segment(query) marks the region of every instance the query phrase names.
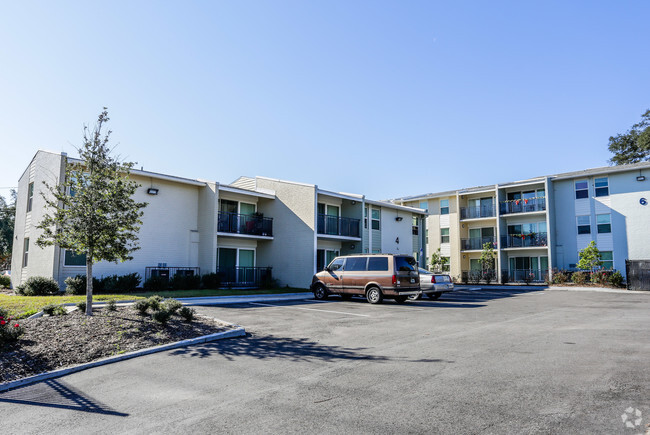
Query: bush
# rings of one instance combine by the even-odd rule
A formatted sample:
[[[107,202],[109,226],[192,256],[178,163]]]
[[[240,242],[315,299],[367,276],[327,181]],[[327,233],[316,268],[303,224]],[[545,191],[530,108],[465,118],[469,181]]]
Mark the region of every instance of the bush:
[[[177,274],[171,278],[170,283],[171,287],[175,290],[182,290],[197,289],[200,287],[201,279],[198,275],[185,275]]]
[[[0,306],[0,317],[4,318],[2,319],[10,317],[9,314],[9,310],[5,308]]]
[[[141,276],[137,273],[131,273],[133,274],[117,275],[113,275],[101,278],[101,291],[111,293],[116,293],[133,292],[141,284]]]
[[[4,275],[0,275],[0,288],[9,288],[11,284],[11,278],[8,276]]]
[[[107,311],[116,311],[117,309],[117,305],[115,300],[111,299],[112,300],[107,301],[106,306]]]
[[[163,300],[162,296],[156,295],[150,296],[152,297],[147,298],[147,302],[150,308],[155,311],[161,309],[161,304]]]
[[[80,302],[75,305],[80,312],[85,313],[87,305],[86,302]]]
[[[149,291],[156,291],[165,290],[169,288],[169,283],[167,279],[162,277],[152,277],[145,281],[143,286],[144,290]]]
[[[622,287],[623,285],[623,278],[622,274],[618,271],[615,271],[615,272],[611,274],[609,278],[609,282],[612,286],[617,287]]]
[[[69,277],[65,279],[64,283],[66,284],[66,288],[65,292],[69,295],[82,295],[86,293],[86,275],[78,275],[74,277]]]
[[[159,309],[161,310],[155,311],[152,314],[152,319],[157,322],[163,325],[167,324],[172,315],[173,314],[169,311],[164,309]]]
[[[569,274],[564,270],[554,271],[552,282],[554,284],[561,284],[565,283],[569,281]]]
[[[189,307],[183,306],[178,311],[178,315],[179,315],[188,323],[193,321],[195,317],[195,313],[196,313],[195,309]]]
[[[179,309],[183,307],[182,303],[174,299],[166,299],[162,305],[161,309],[164,310],[168,311],[172,314],[176,314],[176,313]]]
[[[594,271],[596,272],[592,272],[590,279],[592,283],[595,283],[600,285],[604,285],[608,284],[609,281],[607,272],[599,271]]]
[[[63,305],[53,304],[49,304],[41,308],[43,312],[48,315],[53,316],[67,315],[67,311]]]
[[[133,308],[137,310],[139,314],[143,316],[147,315],[148,309],[150,308],[148,299],[139,299],[141,300],[137,300],[133,305]]]
[[[19,336],[24,332],[22,327],[16,321],[12,321],[11,317],[6,316],[3,314],[0,314],[0,345],[18,340]],[[6,311],[1,311],[3,313]]]
[[[202,287],[205,289],[217,289],[220,287],[221,281],[219,275],[216,273],[208,273],[210,274],[206,274],[201,277]]]
[[[580,285],[585,284],[587,280],[587,274],[588,273],[579,271],[580,272],[575,272],[573,273],[571,278],[573,282],[574,283]]]
[[[28,278],[26,282],[16,288],[16,293],[25,296],[38,296],[57,295],[59,292],[59,285],[53,278],[36,276]]]

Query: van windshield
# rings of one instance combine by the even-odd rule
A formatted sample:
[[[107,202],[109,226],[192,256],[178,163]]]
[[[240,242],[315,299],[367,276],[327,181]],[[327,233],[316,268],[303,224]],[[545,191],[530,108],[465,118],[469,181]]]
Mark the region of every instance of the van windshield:
[[[401,257],[395,256],[395,266],[397,271],[416,271],[416,260],[412,257]]]

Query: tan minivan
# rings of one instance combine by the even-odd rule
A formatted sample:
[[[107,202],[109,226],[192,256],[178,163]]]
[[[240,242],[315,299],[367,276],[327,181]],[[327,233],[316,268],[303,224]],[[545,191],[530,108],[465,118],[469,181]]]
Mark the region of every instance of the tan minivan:
[[[419,277],[417,261],[411,256],[407,255],[379,254],[357,254],[337,257],[322,271],[315,274],[310,287],[316,299],[325,299],[331,294],[339,294],[343,299],[348,299],[355,295],[365,296],[368,301],[373,304],[381,303],[384,298],[394,299],[398,303],[404,302],[409,295],[419,294]]]

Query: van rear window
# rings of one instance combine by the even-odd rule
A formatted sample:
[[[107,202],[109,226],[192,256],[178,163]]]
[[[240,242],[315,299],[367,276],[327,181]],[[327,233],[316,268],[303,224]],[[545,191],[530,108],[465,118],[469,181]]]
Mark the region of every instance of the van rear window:
[[[371,271],[388,271],[388,258],[386,257],[370,257],[368,260],[368,270]]]
[[[415,259],[412,257],[403,257],[395,256],[395,262],[396,270],[401,271],[415,271],[416,263]]]
[[[346,261],[345,267],[345,271],[366,271],[366,257],[349,257]]]

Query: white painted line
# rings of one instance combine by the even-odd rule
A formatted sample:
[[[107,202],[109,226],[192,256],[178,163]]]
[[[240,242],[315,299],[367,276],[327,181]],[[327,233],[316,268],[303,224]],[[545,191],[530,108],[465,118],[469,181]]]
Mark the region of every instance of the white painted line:
[[[413,307],[412,308],[403,306],[399,306],[397,307],[389,305],[382,304],[382,307],[390,307],[391,310],[397,310],[399,311],[401,309],[405,311],[416,310],[424,310],[423,308],[419,308]],[[311,300],[313,301],[308,301],[310,302],[329,303],[329,301],[317,300]],[[341,300],[340,302],[347,302],[342,300]]]
[[[299,309],[312,311],[316,311],[348,315],[364,317],[370,317],[369,315],[352,313],[336,311],[315,309],[300,307],[290,306],[286,306],[267,304],[260,303],[250,302],[251,305],[265,306],[272,307],[282,308]]]

